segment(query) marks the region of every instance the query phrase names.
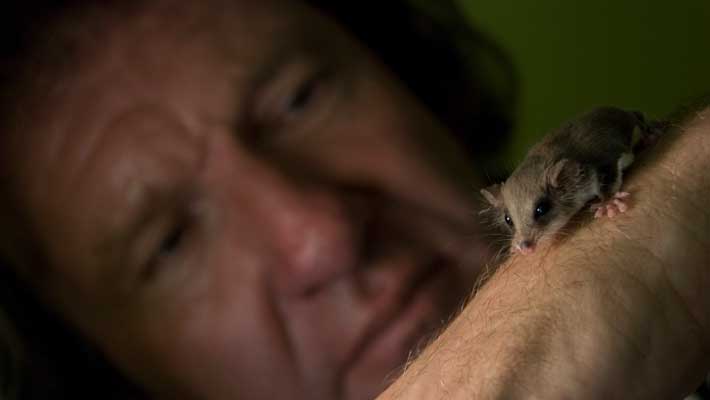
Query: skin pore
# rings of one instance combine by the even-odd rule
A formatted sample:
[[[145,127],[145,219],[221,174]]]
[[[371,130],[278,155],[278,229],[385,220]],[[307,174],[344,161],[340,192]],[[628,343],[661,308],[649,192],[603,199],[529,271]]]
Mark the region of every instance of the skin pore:
[[[21,265],[20,273],[42,299],[102,350],[124,373],[161,399],[371,398],[385,387],[389,375],[405,362],[410,350],[440,328],[465,298],[489,254],[476,224],[471,199],[481,182],[439,124],[374,58],[338,27],[298,1],[211,1],[199,2],[152,1],[138,8],[94,9],[62,32],[75,40],[74,61],[60,73],[39,69],[40,78],[27,97],[32,99],[18,116],[22,130],[2,139],[3,158],[37,252],[45,264]],[[449,154],[444,163],[433,155]]]

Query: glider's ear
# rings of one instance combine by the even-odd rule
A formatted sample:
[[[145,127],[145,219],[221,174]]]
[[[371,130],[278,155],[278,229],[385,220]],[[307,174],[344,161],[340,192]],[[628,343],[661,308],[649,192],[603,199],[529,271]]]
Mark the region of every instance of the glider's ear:
[[[499,207],[502,205],[501,196],[501,184],[495,184],[481,190],[480,192],[485,199],[494,207]]]
[[[561,159],[555,163],[552,167],[548,168],[545,174],[546,181],[552,188],[558,188],[566,183],[571,183],[577,181],[581,171],[579,163],[566,159]]]

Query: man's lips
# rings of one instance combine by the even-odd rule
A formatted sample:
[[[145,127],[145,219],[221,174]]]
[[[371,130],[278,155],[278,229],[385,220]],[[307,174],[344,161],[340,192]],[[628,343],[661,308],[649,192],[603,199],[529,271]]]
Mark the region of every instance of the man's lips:
[[[440,322],[442,302],[446,287],[452,287],[449,274],[452,272],[446,259],[437,258],[410,272],[406,279],[402,279],[397,288],[382,288],[383,298],[364,332],[344,368],[346,386],[359,383],[359,376],[376,375],[363,382],[384,382],[385,375],[404,363],[411,350],[422,340],[423,335],[435,329]]]

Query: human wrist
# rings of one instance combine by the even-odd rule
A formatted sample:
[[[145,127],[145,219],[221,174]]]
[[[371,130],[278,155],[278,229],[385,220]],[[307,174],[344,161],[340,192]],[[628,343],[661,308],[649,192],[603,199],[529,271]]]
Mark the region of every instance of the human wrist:
[[[620,240],[621,232],[608,231],[609,242],[592,238],[581,244],[571,243],[542,255],[514,259],[493,277],[448,329],[385,395],[382,399],[426,399],[447,398],[515,399],[530,398],[561,399],[587,399],[631,397],[652,399],[679,398],[699,381],[703,371],[703,332],[697,329],[682,300],[676,296],[673,287],[661,278],[665,266],[656,260],[632,239]],[[613,242],[614,252],[608,251],[608,244]],[[586,233],[591,236],[601,232],[590,230]]]
[[[636,230],[619,225],[624,235],[630,235],[651,254],[662,262],[667,280],[704,332],[706,346],[710,348],[710,297],[707,290],[710,285],[710,209],[710,108],[703,108],[698,111],[692,111],[675,123],[639,167],[638,172],[629,178],[629,188],[640,197],[635,211],[638,215],[634,222]]]

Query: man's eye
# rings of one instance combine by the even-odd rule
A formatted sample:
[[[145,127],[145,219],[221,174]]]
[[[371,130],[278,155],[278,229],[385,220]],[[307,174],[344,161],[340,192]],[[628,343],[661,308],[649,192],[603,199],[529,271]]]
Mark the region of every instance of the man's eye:
[[[187,237],[189,234],[189,224],[185,222],[179,222],[170,229],[165,236],[163,236],[157,247],[154,251],[147,264],[143,270],[142,274],[145,280],[151,280],[155,278],[166,265],[179,260],[178,256],[182,256],[183,247],[186,246]]]
[[[274,111],[273,120],[276,129],[293,129],[295,130],[308,128],[315,122],[324,117],[324,115],[329,109],[329,85],[331,77],[330,72],[323,70],[305,79],[288,92],[282,102],[280,108]]]
[[[169,233],[164,239],[161,243],[160,247],[157,254],[159,258],[167,257],[172,255],[178,251],[184,239],[186,229],[184,224],[180,224],[173,228]]]
[[[285,106],[284,112],[294,114],[298,114],[307,109],[310,104],[314,101],[314,99],[318,93],[321,77],[322,76],[315,76],[305,81],[302,85],[301,84],[298,88],[290,97]]]
[[[253,136],[249,136],[247,140],[258,148],[263,146],[267,148],[302,136],[316,130],[319,124],[325,121],[332,113],[339,97],[341,77],[333,66],[317,66],[296,64],[292,66],[285,67],[283,72],[262,90],[258,92],[250,119],[254,129]]]

